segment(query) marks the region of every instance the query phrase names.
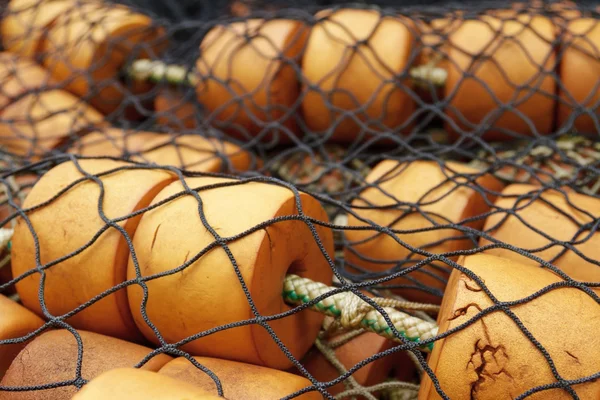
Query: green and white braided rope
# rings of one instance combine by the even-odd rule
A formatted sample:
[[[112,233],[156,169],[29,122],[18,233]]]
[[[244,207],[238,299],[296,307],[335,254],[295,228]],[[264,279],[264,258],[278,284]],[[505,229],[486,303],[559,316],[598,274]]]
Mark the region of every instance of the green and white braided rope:
[[[345,329],[352,329],[363,328],[395,341],[402,342],[394,333],[382,315],[370,305],[352,292],[342,292],[328,297],[312,306],[311,309],[336,318]],[[396,329],[404,338],[417,343],[435,337],[438,331],[438,327],[435,323],[423,320],[389,306],[394,303],[392,299],[372,299],[383,308]],[[307,303],[335,289],[322,283],[291,274],[286,276],[284,283],[283,296],[285,302],[291,305],[298,305]],[[420,346],[423,351],[431,351],[433,347],[433,342]]]

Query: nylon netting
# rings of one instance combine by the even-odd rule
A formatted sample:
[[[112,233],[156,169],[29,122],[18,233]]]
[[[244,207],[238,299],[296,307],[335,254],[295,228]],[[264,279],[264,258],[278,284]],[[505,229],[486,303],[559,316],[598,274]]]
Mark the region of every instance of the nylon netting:
[[[128,366],[165,372],[161,357],[184,358],[213,393],[229,398],[316,398],[417,399],[600,399],[600,252],[600,185],[599,172],[600,29],[597,4],[561,2],[406,2],[395,0],[350,3],[311,0],[155,1],[12,0],[2,2],[0,124],[2,173],[0,293],[38,315],[0,312],[0,398],[69,398],[106,370]],[[201,356],[265,366],[307,379],[289,391],[260,383],[265,370],[254,377],[260,387],[216,371]],[[146,347],[99,346],[111,337]]]

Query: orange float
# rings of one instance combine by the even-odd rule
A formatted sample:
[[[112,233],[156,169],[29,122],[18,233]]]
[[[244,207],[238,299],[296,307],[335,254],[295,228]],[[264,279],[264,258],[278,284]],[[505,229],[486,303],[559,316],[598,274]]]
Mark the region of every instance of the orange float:
[[[533,14],[521,14],[508,10],[499,10],[478,16],[476,20],[464,20],[449,36],[447,51],[447,77],[445,81],[445,98],[448,103],[446,129],[457,137],[461,131],[467,136],[477,133],[490,140],[505,140],[514,138],[503,131],[532,137],[534,130],[540,135],[549,134],[553,126],[556,84],[552,74],[556,61],[555,50],[552,43],[555,39],[555,26],[549,18]],[[473,132],[480,129],[482,123],[490,126],[483,132]],[[511,104],[511,109],[519,111],[505,110],[499,108]]]
[[[152,25],[153,21],[147,16],[133,12],[129,8],[114,4],[103,4],[99,2],[90,2],[70,8],[69,12],[61,14],[55,21],[43,43],[44,64],[56,80],[64,84],[67,90],[79,96],[107,115],[123,106],[123,100],[133,89],[146,90],[148,85],[137,85],[128,88],[119,79],[119,75],[129,57],[141,58],[155,55],[163,50],[164,46],[162,41],[163,29]]]
[[[481,229],[484,223],[483,215],[488,212],[496,194],[501,190],[502,184],[490,174],[486,174],[460,163],[447,162],[444,167],[433,161],[414,161],[407,163],[400,163],[394,160],[384,160],[377,165],[366,178],[366,183],[375,185],[364,190],[352,203],[353,211],[359,216],[380,226],[402,231],[421,230],[452,223],[457,224],[475,229]],[[349,267],[355,266],[371,271],[387,271],[399,262],[404,262],[404,268],[411,267],[425,257],[412,252],[389,235],[372,230],[344,230],[348,243],[345,249],[345,259]],[[393,291],[412,301],[439,303],[450,269],[443,262],[425,266],[385,284],[408,285]],[[465,237],[466,233],[451,227],[411,233],[396,234],[397,238],[411,246],[433,254],[445,253],[474,247],[473,239]],[[348,214],[348,227],[370,225]],[[420,204],[420,211],[410,209],[409,204]],[[437,290],[438,294],[427,292],[426,288]],[[473,179],[479,187],[473,189]]]
[[[175,135],[141,131],[132,131],[115,128],[108,128],[87,135],[73,145],[69,152],[82,156],[95,157],[126,157],[133,161],[145,163],[155,163],[161,165],[170,165],[190,171],[202,172],[245,171],[251,167],[254,161],[248,152],[231,143],[214,139],[208,139],[198,135]]]
[[[2,381],[2,386],[17,387],[45,385],[74,380],[77,376],[76,370],[78,355],[78,345],[75,336],[67,330],[56,330],[43,333],[30,342],[14,361]],[[152,352],[152,349],[110,337],[84,331],[78,331],[83,345],[83,351],[81,375],[83,379],[90,380],[106,371],[125,367],[133,368]],[[74,384],[45,390],[18,392],[0,392],[4,400],[27,400],[31,399],[58,400],[70,400],[77,390]],[[163,354],[153,357],[140,368],[149,371],[157,371],[173,358]]]
[[[71,399],[76,400],[103,400],[108,399],[119,400],[218,400],[223,398],[206,393],[198,388],[175,379],[149,371],[130,368],[119,368],[105,372],[94,379],[85,386]]]
[[[401,82],[405,87],[400,86],[398,75],[406,72],[413,45],[411,22],[400,17],[383,16],[375,10],[340,9],[335,11],[325,10],[316,15],[319,20],[312,28],[302,61],[304,97],[302,103],[302,111],[308,128],[313,132],[325,135],[332,131],[332,140],[346,142],[354,141],[363,129],[354,119],[354,115],[368,129],[367,133],[375,132],[379,133],[400,127],[407,123],[415,108],[413,99],[409,95],[410,85],[409,78]],[[343,111],[352,113],[353,117],[341,115]],[[333,107],[342,111],[333,111]]]
[[[21,305],[6,297],[0,294],[0,340],[16,339],[21,338],[33,332],[42,326],[44,321]],[[25,347],[26,342],[14,344],[0,344],[0,380],[2,378],[18,353]]]
[[[26,94],[38,89],[46,87],[52,83],[49,73],[31,60],[23,58],[20,58],[13,54],[4,52],[0,52],[0,111],[15,100]]]
[[[41,204],[53,198],[65,187],[76,184],[49,203],[27,214],[39,240],[41,263],[45,264],[66,256],[90,242],[105,225],[98,212],[100,191],[99,184],[90,180],[81,180],[85,176],[79,172],[74,162],[69,161],[55,167],[45,174],[31,190],[22,207],[27,208]],[[109,228],[88,248],[74,257],[62,260],[46,269],[44,297],[49,312],[56,316],[68,313],[100,294],[125,280],[129,249],[121,232],[114,228]],[[108,160],[79,160],[78,164],[89,174],[104,174],[100,178],[105,190],[102,206],[106,217],[112,219],[124,217],[139,209],[146,207],[156,194],[176,177],[162,170],[125,169],[114,172],[109,171],[133,165],[127,163]],[[66,321],[75,327],[129,340],[140,340],[141,336],[134,324],[128,306],[125,289],[113,293],[77,313]],[[15,227],[12,242],[12,273],[15,278],[35,268],[35,244],[29,228],[23,219],[19,218]],[[15,284],[24,305],[39,314],[41,309],[38,293],[41,275],[34,273]],[[132,237],[139,220],[139,216],[115,222]]]
[[[577,18],[566,22],[561,52],[560,66],[561,70],[561,85],[559,85],[558,127],[572,126],[582,133],[598,133],[600,129],[600,123],[598,119],[600,95],[600,60],[600,25],[597,19],[589,18]],[[577,106],[582,106],[582,110],[574,110]]]
[[[103,115],[70,93],[60,90],[49,90],[38,93],[30,93],[4,108],[0,118],[0,144],[13,154],[33,159],[42,157],[65,143],[71,138],[80,134],[91,127],[103,124],[104,119]]]
[[[290,135],[298,133],[295,105],[300,94],[298,76],[299,72],[293,66],[299,64],[299,56],[304,47],[309,28],[299,21],[275,19],[267,21],[259,19],[251,19],[246,21],[216,27],[207,34],[200,47],[201,55],[196,64],[196,68],[200,81],[196,89],[199,102],[206,108],[206,120],[240,138],[250,139],[260,134],[261,140],[271,140],[276,136],[278,143],[290,142]],[[266,125],[277,122],[286,129],[278,128],[276,131]]]
[[[536,387],[557,382],[548,362],[541,352],[509,316],[502,309],[487,314],[477,321],[435,342],[428,364],[439,381],[442,390],[448,398],[489,400],[515,398]],[[600,355],[600,337],[597,333],[600,328],[600,308],[595,300],[577,288],[562,287],[544,293],[538,297],[510,308],[524,326],[545,349],[551,358],[558,373],[565,380],[577,380],[597,374]],[[521,300],[554,283],[561,281],[560,277],[545,269],[494,256],[479,254],[460,258],[458,263],[478,276],[498,301],[508,302]],[[494,304],[477,282],[455,269],[451,275],[438,318],[439,334],[444,333],[465,323]],[[580,399],[597,399],[600,394],[600,380],[571,385]],[[530,398],[560,400],[574,397],[560,387],[534,393]],[[441,399],[428,375],[424,374],[418,400]]]
[[[286,372],[244,363],[204,357],[194,357],[196,361],[216,375],[222,386],[224,397],[230,400],[272,400],[281,399],[298,391],[313,386],[309,380]],[[158,371],[159,374],[183,381],[198,387],[214,396],[218,395],[216,384],[212,378],[185,358],[181,357],[169,362]],[[322,399],[322,395],[317,391],[312,391],[293,398],[301,400]]]
[[[33,59],[42,52],[42,43],[49,30],[56,18],[70,10],[84,1],[81,0],[10,0],[4,13],[0,26],[3,48],[22,57]]]
[[[143,214],[133,241],[142,277],[166,272],[190,262],[187,268],[175,273],[146,281],[149,295],[146,309],[149,319],[168,342],[173,343],[221,325],[252,318],[253,314],[230,259],[225,251],[218,245],[198,258],[201,251],[216,240],[200,219],[198,201],[192,195],[183,195]],[[258,312],[265,317],[292,309],[284,303],[282,295],[284,277],[290,272],[329,285],[332,280],[332,270],[307,225],[300,220],[283,220],[229,242],[228,247],[235,260]],[[297,214],[296,199],[291,190],[257,181],[199,191],[203,211],[209,224],[223,237],[233,237],[272,219]],[[181,348],[194,355],[213,357],[245,362],[278,369],[288,369],[292,364],[265,329],[258,325],[253,324],[220,331],[186,343]],[[324,316],[307,310],[268,323],[295,358],[300,359],[312,345],[319,331]],[[129,304],[138,327],[148,339],[157,342],[157,338],[142,317],[141,310],[143,291],[136,285],[128,287]],[[328,221],[328,217],[320,204],[312,196],[300,194],[303,213],[321,221]],[[189,188],[200,188],[208,185],[234,183],[231,179],[203,177],[185,179]],[[330,229],[315,224],[314,227],[327,254],[333,256],[333,236]],[[177,180],[160,192],[153,200],[153,204],[182,192],[183,184]],[[130,261],[127,278],[132,279],[136,277],[135,265]]]
[[[595,198],[571,191],[565,194],[552,190],[541,191],[539,187],[521,184],[507,186],[495,204],[497,212],[487,218],[484,229],[491,237],[505,244],[509,244],[529,252],[542,259],[552,263],[573,279],[579,281],[600,283],[600,266],[567,249],[557,260],[553,259],[566,249],[563,245],[557,244],[540,251],[534,251],[549,245],[554,241],[581,242],[572,246],[590,260],[600,260],[600,233],[590,233],[589,229],[580,230],[585,224],[593,224],[600,215],[600,200]],[[537,261],[507,249],[498,248],[486,250],[486,253],[531,265],[539,265]],[[479,246],[484,246],[494,243],[482,236]],[[501,210],[515,210],[515,217]],[[533,230],[535,229],[544,233],[546,237]]]
[[[191,101],[186,100],[185,95],[181,89],[165,87],[160,89],[154,100],[154,110],[157,121],[160,125],[170,126],[176,129],[192,129],[197,127],[197,121],[196,116],[202,111]]]

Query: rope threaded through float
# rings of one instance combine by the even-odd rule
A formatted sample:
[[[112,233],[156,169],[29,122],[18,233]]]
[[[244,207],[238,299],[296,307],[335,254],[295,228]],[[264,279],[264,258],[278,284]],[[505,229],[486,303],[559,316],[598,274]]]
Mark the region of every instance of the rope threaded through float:
[[[363,328],[395,341],[402,342],[400,338],[396,336],[382,315],[370,305],[352,292],[342,292],[328,297],[312,306],[311,309],[338,319],[343,328],[348,330]],[[404,338],[417,343],[435,337],[438,331],[438,327],[436,323],[426,321],[395,309],[395,299],[375,298],[373,301],[381,306],[386,313],[396,329]],[[319,282],[315,282],[309,279],[290,274],[284,279],[283,297],[287,304],[298,305],[307,303],[335,289]],[[429,352],[433,347],[433,343],[428,343],[420,346],[422,350]]]

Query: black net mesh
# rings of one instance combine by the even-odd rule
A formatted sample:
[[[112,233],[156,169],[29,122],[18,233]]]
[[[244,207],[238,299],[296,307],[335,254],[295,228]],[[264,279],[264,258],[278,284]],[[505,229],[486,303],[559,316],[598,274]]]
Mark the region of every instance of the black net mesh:
[[[0,241],[0,399],[59,399],[92,393],[95,378],[113,368],[139,367],[192,384],[229,399],[307,398],[428,399],[600,399],[600,234],[599,162],[600,40],[599,5],[592,2],[449,2],[388,0],[348,3],[312,0],[154,1],[14,0],[1,2],[0,135],[2,197]],[[111,399],[124,382],[108,380],[99,396]]]

